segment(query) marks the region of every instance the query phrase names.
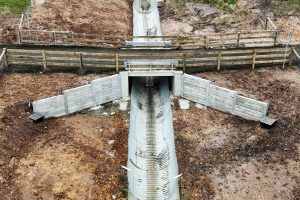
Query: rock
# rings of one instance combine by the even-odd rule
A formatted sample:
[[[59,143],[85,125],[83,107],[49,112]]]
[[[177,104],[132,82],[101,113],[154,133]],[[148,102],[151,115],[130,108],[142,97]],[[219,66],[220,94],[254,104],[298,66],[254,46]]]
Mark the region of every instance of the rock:
[[[111,111],[110,116],[114,116],[116,113],[117,112],[112,112]]]
[[[115,132],[116,134],[116,129],[114,128],[112,128],[111,127],[110,132],[114,134]]]
[[[258,135],[253,135],[249,137],[246,139],[246,144],[251,145],[252,145],[258,141],[259,139]]]
[[[126,111],[128,107],[128,102],[127,101],[123,101],[121,102],[120,102],[119,106],[119,110],[124,111]]]
[[[0,182],[2,185],[5,181],[4,177],[0,176]]]
[[[208,4],[198,3],[194,3],[193,8],[193,9],[195,12],[196,13],[202,17],[205,18],[211,17],[215,17],[219,15],[220,11],[216,8]]]
[[[6,163],[4,161],[0,160],[0,167],[4,165]]]
[[[113,197],[111,198],[116,199],[116,196],[114,195],[111,196]]]
[[[113,145],[115,142],[115,140],[109,140],[108,143],[109,145]]]
[[[114,105],[119,105],[120,104],[120,100],[116,100],[111,103]]]
[[[9,168],[13,168],[17,163],[17,161],[15,157],[13,157],[9,163]]]
[[[90,111],[94,111],[99,110],[103,108],[103,106],[99,105],[100,106],[96,106],[89,109]]]
[[[103,112],[102,115],[104,116],[108,116],[108,113],[107,112]]]
[[[189,109],[190,107],[190,101],[185,99],[179,99],[179,105],[180,109],[185,110]]]
[[[199,109],[205,109],[206,111],[207,107],[207,106],[200,104],[196,104],[195,106]]]

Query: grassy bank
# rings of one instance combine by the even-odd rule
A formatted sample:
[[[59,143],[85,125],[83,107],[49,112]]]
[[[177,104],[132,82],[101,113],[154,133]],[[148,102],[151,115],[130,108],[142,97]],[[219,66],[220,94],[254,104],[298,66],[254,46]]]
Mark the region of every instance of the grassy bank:
[[[0,15],[4,13],[10,12],[15,13],[19,13],[23,11],[27,5],[27,4],[29,0],[0,0]]]

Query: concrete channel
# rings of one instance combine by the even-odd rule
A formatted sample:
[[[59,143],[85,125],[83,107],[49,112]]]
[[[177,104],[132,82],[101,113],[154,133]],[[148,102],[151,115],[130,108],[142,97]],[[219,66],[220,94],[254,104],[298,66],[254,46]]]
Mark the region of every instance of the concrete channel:
[[[169,85],[167,77],[161,77],[150,76],[146,77],[133,77],[131,96],[130,127],[129,131],[128,152],[128,164],[129,200],[167,199],[174,200],[179,199],[179,192],[177,176],[178,176],[178,169],[174,139],[173,125],[172,116]],[[161,31],[159,14],[156,0],[135,0],[133,4],[133,12],[134,36],[161,36]],[[146,45],[151,46],[166,46],[163,40],[158,38],[154,39],[146,39],[139,38],[134,40],[129,44],[137,47]]]

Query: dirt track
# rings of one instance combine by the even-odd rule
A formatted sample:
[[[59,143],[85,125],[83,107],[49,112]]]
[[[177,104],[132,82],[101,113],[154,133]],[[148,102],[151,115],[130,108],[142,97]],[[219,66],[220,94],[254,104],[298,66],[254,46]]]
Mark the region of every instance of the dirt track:
[[[81,76],[70,74],[8,74],[1,77],[0,86],[1,91],[0,106],[1,115],[0,120],[0,154],[0,195],[3,200],[10,199],[100,199],[121,199],[126,192],[126,188],[120,179],[124,180],[126,173],[120,165],[126,165],[127,155],[128,114],[118,112],[112,116],[102,116],[104,111],[109,112],[114,111],[115,107],[107,107],[102,110],[93,112],[85,112],[67,117],[47,120],[39,124],[34,124],[27,119],[30,112],[27,106],[27,101],[59,94],[62,90],[87,83],[91,80],[104,75],[89,75]],[[280,120],[273,130],[267,130],[260,128],[258,123],[245,120],[211,109],[200,109],[193,107],[187,111],[178,110],[176,101],[174,108],[174,125],[178,160],[180,171],[183,175],[181,182],[181,192],[188,199],[270,199],[296,199],[299,195],[299,133],[300,129],[299,116],[299,73],[295,71],[285,71],[269,69],[230,71],[216,73],[204,73],[196,75],[215,81],[217,85],[225,86],[261,100],[271,100],[270,115]]]
[[[54,1],[46,0],[36,4],[32,11],[31,25],[32,29],[71,31],[78,33],[101,34],[105,35],[107,34],[114,35],[114,34],[121,35],[132,35],[132,9],[130,0],[86,0],[82,1],[72,0],[64,1],[66,0],[58,0]]]

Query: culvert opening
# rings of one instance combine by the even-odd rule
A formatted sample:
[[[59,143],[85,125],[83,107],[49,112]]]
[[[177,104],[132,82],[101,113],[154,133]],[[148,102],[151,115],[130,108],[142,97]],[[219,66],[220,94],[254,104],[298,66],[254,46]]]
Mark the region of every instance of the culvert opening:
[[[173,95],[174,76],[144,76],[142,77],[129,77],[128,80],[129,91],[129,95],[131,95],[132,92],[133,82],[135,82],[134,80],[138,79],[140,80],[144,79],[147,80],[152,79],[154,83],[154,87],[158,87],[159,83],[160,82],[164,82],[164,78],[166,81],[166,82],[168,85],[169,93],[170,91]]]

